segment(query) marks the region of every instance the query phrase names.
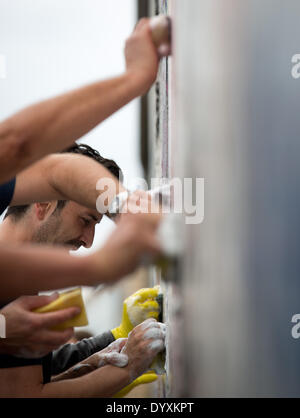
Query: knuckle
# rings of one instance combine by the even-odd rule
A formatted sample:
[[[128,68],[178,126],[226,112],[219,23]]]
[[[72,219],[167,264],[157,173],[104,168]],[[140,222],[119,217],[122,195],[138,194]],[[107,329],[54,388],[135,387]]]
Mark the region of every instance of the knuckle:
[[[61,314],[61,318],[60,319],[62,320],[69,319],[75,316],[76,312],[76,308],[71,308],[65,311],[65,312]]]
[[[40,328],[41,328],[41,320],[38,318],[32,318],[28,320],[27,324],[27,328],[29,332],[34,332]]]
[[[20,302],[18,303],[22,305],[25,303],[26,300],[26,297],[24,296],[19,297],[16,301],[16,302]]]
[[[148,22],[148,19],[144,17],[140,19],[139,23],[142,25],[143,25]]]

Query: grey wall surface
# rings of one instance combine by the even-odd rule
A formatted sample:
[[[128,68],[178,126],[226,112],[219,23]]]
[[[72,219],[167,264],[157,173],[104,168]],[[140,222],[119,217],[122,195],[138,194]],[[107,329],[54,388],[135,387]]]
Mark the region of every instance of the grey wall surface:
[[[176,293],[182,305],[175,338],[180,346],[182,362],[177,361],[175,352],[170,345],[170,361],[173,366],[170,396],[300,396],[300,340],[292,338],[292,316],[300,312],[300,189],[300,80],[292,78],[292,56],[300,52],[300,3],[296,0],[186,0],[173,0],[174,50],[173,62],[175,82],[171,95],[175,113],[172,117],[172,175],[182,177],[205,177],[205,221],[198,225],[182,225],[182,238],[186,243],[181,280]]]

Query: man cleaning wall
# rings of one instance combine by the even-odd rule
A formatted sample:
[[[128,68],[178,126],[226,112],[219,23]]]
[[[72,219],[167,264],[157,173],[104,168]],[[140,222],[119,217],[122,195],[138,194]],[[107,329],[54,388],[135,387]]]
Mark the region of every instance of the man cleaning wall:
[[[68,344],[51,354],[47,355],[49,351],[54,348],[53,331],[41,327],[32,332],[31,322],[37,314],[29,313],[25,317],[21,308],[24,304],[33,308],[45,303],[45,297],[23,297],[9,304],[1,311],[8,319],[12,318],[13,328],[13,333],[0,343],[0,349],[3,354],[0,357],[0,366],[5,369],[14,368],[14,373],[7,371],[6,381],[11,378],[12,374],[17,381],[22,381],[23,372],[26,376],[31,374],[31,367],[36,366],[43,369],[43,383],[48,384],[51,380],[51,376],[61,374],[51,381],[55,382],[73,378],[93,371],[106,364],[119,365],[120,361],[120,356],[111,356],[111,352],[118,353],[124,346],[129,333],[139,324],[148,318],[158,318],[159,306],[155,299],[158,293],[158,289],[143,289],[125,301],[122,322],[120,326],[99,336],[84,340],[76,344]],[[89,209],[69,201],[54,201],[9,208],[6,218],[0,228],[0,241],[8,240],[16,243],[29,242],[50,243],[68,248],[77,249],[82,245],[91,246],[93,241],[95,225],[101,221],[102,216],[98,213],[94,213]],[[114,161],[105,159],[96,151],[84,144],[70,148],[70,152],[87,155],[103,165],[114,175],[120,176],[120,169]],[[148,326],[148,335],[156,340],[164,340],[164,324],[155,324],[151,322]],[[155,373],[150,373],[130,381],[130,385],[122,390],[122,395],[138,384],[153,381],[156,377]],[[156,348],[152,353],[139,352],[145,359],[150,358],[150,364],[157,352]],[[20,392],[4,392],[10,396],[19,396]],[[114,345],[109,346],[104,353],[97,353],[112,342]],[[121,343],[113,343],[115,339],[122,339]],[[33,386],[29,396],[34,394]],[[159,348],[164,347],[159,342]],[[67,394],[62,391],[62,396]]]

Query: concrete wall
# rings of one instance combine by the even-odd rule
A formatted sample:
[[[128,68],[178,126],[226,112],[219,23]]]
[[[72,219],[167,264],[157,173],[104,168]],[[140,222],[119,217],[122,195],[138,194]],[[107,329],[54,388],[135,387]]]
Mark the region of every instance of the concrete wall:
[[[174,1],[174,48],[175,86],[173,90],[176,116],[174,120],[176,151],[174,156],[174,176],[205,177],[205,221],[200,225],[183,227],[186,242],[181,289],[183,308],[184,365],[173,368],[175,375],[184,379],[184,385],[173,395],[202,396],[300,396],[299,355],[299,340],[292,338],[292,317],[300,311],[299,219],[300,199],[299,189],[300,167],[300,122],[299,118],[300,84],[291,75],[293,55],[299,52],[300,28],[298,22],[300,7],[299,1],[259,0],[238,1],[202,0]]]
[[[298,20],[300,5],[297,0],[227,0],[178,0],[150,2],[153,12],[171,13],[173,21],[173,58],[162,62],[158,82],[149,99],[149,175],[205,179],[205,220],[199,225],[185,225],[184,215],[179,230],[185,249],[179,268],[173,270],[167,284],[156,272],[156,280],[162,282],[165,293],[165,318],[170,327],[167,352],[167,376],[159,394],[170,396],[300,396],[299,340],[292,337],[292,317],[300,311],[299,249],[300,245],[299,230],[300,197],[299,193],[300,163],[299,118],[300,82],[292,76],[292,57],[299,52],[300,30]]]

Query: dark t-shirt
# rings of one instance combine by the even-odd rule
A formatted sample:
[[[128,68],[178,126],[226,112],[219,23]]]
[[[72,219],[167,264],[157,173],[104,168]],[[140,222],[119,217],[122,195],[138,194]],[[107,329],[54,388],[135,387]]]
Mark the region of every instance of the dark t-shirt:
[[[0,185],[0,215],[2,214],[10,203],[12,199],[14,192],[16,180],[14,177],[13,179],[5,183]]]
[[[44,383],[50,382],[51,376],[51,371],[52,353],[49,354],[41,358],[32,359],[30,358],[17,357],[12,355],[4,354],[0,354],[0,369],[5,368],[25,367],[26,366],[41,365],[43,369],[43,379]],[[0,302],[0,309],[4,308],[8,303],[13,302],[12,301]]]
[[[43,380],[44,384],[50,382],[51,378],[51,372],[52,352],[46,356],[42,358],[32,359],[17,357],[10,355],[0,354],[0,369],[5,368],[11,368],[31,366],[37,365],[41,365],[43,369]]]
[[[32,359],[17,357],[12,355],[0,354],[0,369],[4,368],[23,367],[28,366],[41,365],[43,369],[43,383],[45,384],[51,382],[51,376],[59,374],[63,372],[74,365],[106,347],[114,341],[116,340],[110,330],[94,337],[88,338],[73,344],[66,344],[56,350],[41,358]],[[9,301],[4,302],[6,303],[0,302],[0,309],[7,305]]]

